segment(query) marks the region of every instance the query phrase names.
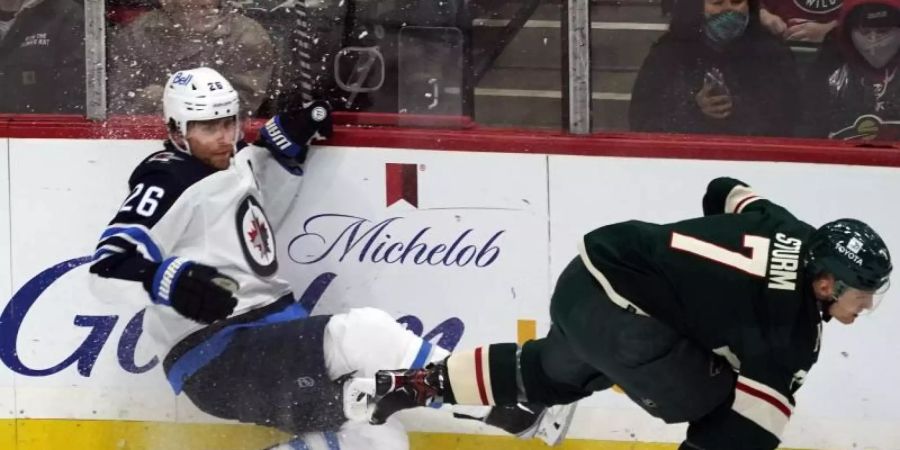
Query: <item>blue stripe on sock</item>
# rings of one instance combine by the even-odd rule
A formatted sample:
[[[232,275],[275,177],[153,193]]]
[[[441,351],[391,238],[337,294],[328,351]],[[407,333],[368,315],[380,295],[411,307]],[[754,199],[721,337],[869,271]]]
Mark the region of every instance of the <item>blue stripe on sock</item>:
[[[413,369],[418,369],[422,368],[429,362],[429,358],[432,354],[433,346],[430,342],[423,340],[418,353],[415,359],[410,368]],[[435,402],[428,406],[437,409],[443,405],[439,402]]]
[[[432,344],[427,341],[423,340],[418,353],[413,362],[410,368],[415,369],[423,368],[428,361],[428,358],[431,353],[432,349]]]
[[[339,441],[336,432],[324,432],[323,434],[325,438],[326,442],[328,446],[328,450],[340,450]]]
[[[291,450],[310,450],[310,449],[306,442],[301,438],[297,438],[286,443],[290,446]]]

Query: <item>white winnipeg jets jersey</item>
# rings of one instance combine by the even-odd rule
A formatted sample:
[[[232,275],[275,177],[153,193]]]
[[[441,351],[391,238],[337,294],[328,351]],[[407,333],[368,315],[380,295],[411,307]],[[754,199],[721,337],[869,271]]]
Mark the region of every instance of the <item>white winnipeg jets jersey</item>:
[[[278,263],[276,256],[275,232],[298,194],[303,174],[298,168],[287,169],[272,157],[268,149],[253,145],[246,146],[235,155],[227,169],[218,171],[167,143],[166,149],[150,155],[134,171],[129,181],[131,191],[100,239],[91,269],[95,276],[92,285],[97,296],[109,296],[110,283],[102,278],[113,278],[142,282],[153,276],[157,264],[175,256],[214,267],[240,284],[234,296],[239,301],[231,317],[270,304],[292,292],[289,283],[277,277]],[[168,305],[151,303],[148,296],[144,325],[146,332],[168,351],[182,338],[205,326],[182,316]]]

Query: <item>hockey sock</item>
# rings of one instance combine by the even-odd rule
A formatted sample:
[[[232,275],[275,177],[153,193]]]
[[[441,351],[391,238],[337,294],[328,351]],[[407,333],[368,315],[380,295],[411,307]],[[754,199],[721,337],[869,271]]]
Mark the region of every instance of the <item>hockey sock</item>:
[[[449,385],[452,389],[453,402],[445,397],[444,402],[474,405],[508,405],[517,403],[518,391],[516,378],[517,368],[517,354],[518,346],[514,343],[505,343],[476,348],[470,351],[452,353],[446,360]]]

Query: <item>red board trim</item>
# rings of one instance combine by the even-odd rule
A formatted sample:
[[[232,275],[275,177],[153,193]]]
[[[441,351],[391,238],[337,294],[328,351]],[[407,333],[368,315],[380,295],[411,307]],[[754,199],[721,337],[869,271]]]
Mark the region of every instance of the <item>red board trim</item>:
[[[887,142],[862,144],[833,141],[783,138],[744,138],[717,136],[675,135],[644,133],[597,133],[587,136],[576,136],[547,131],[483,128],[477,126],[465,117],[443,117],[401,116],[393,114],[335,113],[335,136],[324,144],[357,147],[403,148],[429,150],[594,156],[748,161],[798,162],[811,163],[900,167],[900,143]],[[0,137],[18,138],[85,139],[164,139],[166,134],[160,118],[146,116],[114,117],[102,122],[91,122],[79,116],[0,115]],[[249,122],[245,131],[248,139],[254,139],[263,119]]]

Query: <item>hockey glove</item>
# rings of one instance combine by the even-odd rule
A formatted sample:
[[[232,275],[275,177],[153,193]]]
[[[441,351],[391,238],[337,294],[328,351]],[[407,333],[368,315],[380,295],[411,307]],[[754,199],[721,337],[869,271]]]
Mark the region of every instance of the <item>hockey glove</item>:
[[[333,129],[330,105],[324,101],[316,101],[308,104],[298,111],[282,113],[271,118],[260,131],[260,136],[258,144],[266,147],[277,157],[291,160],[292,162],[302,164],[305,160],[310,142],[314,139],[321,140],[331,137]]]
[[[144,285],[154,303],[170,306],[183,316],[195,321],[206,324],[226,318],[232,313],[237,303],[232,294],[238,290],[238,283],[233,279],[220,273],[215,268],[180,258],[170,258],[161,263],[151,279],[145,280]]]
[[[745,183],[737,179],[726,177],[720,177],[711,181],[708,185],[706,192],[703,197],[702,202],[702,209],[705,216],[725,213],[726,202],[729,195],[735,187],[750,187]]]

